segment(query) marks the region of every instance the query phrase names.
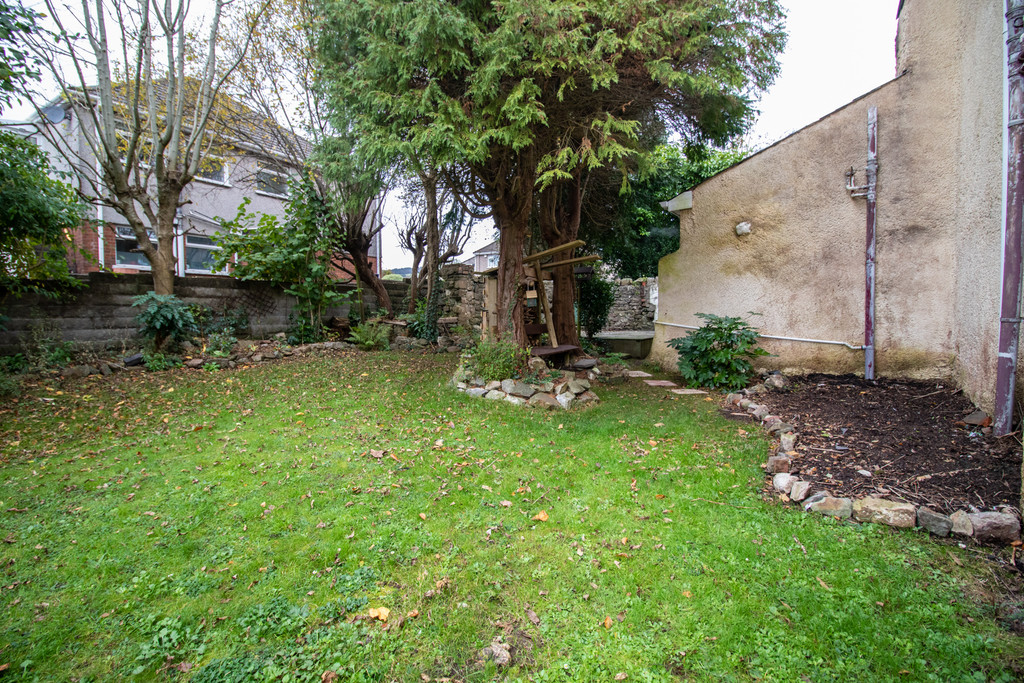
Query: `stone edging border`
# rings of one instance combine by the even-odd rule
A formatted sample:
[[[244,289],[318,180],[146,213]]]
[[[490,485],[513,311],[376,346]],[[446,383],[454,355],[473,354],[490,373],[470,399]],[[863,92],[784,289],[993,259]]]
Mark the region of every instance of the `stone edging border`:
[[[1020,545],[1021,522],[1018,513],[1011,508],[992,511],[957,511],[949,517],[924,506],[872,496],[855,499],[843,497],[833,497],[824,491],[811,492],[812,484],[791,474],[794,457],[798,455],[795,449],[799,436],[794,426],[786,423],[779,417],[771,415],[766,405],[756,403],[748,397],[763,393],[770,389],[783,389],[788,382],[780,375],[770,375],[764,383],[726,396],[726,404],[744,410],[760,422],[765,431],[779,439],[778,448],[763,467],[772,478],[772,486],[783,500],[801,505],[805,511],[861,522],[878,523],[901,529],[920,527],[939,537],[953,535],[972,538],[978,543]]]

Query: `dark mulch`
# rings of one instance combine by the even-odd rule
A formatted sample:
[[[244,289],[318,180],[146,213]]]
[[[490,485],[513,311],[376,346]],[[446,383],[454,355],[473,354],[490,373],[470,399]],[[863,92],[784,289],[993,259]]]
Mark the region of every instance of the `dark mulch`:
[[[812,490],[827,489],[832,495],[858,497],[874,494],[930,505],[949,514],[972,505],[980,509],[1003,505],[1020,505],[1022,447],[1017,435],[1000,438],[984,434],[980,427],[966,425],[962,419],[976,409],[962,393],[943,382],[883,379],[871,382],[855,376],[811,375],[794,379],[792,390],[751,397],[794,426],[800,436],[793,466],[801,478],[812,482]],[[874,472],[870,479],[858,473],[859,469]]]

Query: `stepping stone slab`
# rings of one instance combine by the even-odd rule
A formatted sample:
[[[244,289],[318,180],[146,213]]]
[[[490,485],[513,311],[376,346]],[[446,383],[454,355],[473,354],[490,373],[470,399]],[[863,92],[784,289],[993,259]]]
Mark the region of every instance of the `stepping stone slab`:
[[[982,512],[968,515],[973,527],[973,534],[975,539],[980,542],[1008,544],[1020,539],[1020,524],[1015,514],[997,512]]]
[[[902,503],[879,498],[868,498],[860,499],[853,503],[853,517],[856,521],[878,523],[899,528],[912,528],[916,525],[917,513],[916,507],[909,503]]]
[[[853,512],[853,504],[851,499],[847,498],[837,498],[827,496],[808,504],[806,509],[828,516],[834,516],[842,519],[846,519],[850,518]]]
[[[964,536],[973,536],[973,526],[969,514],[963,511],[958,511],[953,513],[950,517],[952,524],[951,530],[953,534]]]
[[[665,380],[659,380],[647,379],[643,381],[648,385],[654,387],[664,387],[673,388],[679,386],[671,381]]]
[[[625,376],[633,378],[647,378],[652,377],[652,375],[643,371],[635,370],[629,370],[631,371],[626,371]]]
[[[700,390],[694,389],[671,389],[671,393],[682,395],[706,395],[708,392]]]
[[[935,535],[942,537],[946,537],[950,534],[953,524],[949,516],[935,512],[925,507],[918,508],[917,519],[918,525]]]

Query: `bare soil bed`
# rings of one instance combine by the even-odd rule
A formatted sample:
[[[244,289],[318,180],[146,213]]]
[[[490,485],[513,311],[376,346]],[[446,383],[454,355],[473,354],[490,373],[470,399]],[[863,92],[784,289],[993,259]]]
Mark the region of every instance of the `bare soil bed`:
[[[833,496],[857,497],[881,495],[932,507],[947,514],[973,506],[985,510],[1001,505],[1020,505],[1022,448],[1018,433],[999,439],[963,421],[975,408],[961,392],[943,382],[888,379],[870,381],[854,376],[811,375],[793,378],[792,390],[759,395],[755,399],[794,427],[799,434],[794,470],[803,479],[812,482],[812,491],[825,489]],[[739,417],[735,411],[727,409],[727,415]],[[857,471],[872,472],[870,478]]]

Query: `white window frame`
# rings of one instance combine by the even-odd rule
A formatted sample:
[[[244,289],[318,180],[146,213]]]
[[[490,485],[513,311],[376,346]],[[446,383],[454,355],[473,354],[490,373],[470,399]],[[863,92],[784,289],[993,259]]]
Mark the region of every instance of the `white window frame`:
[[[286,187],[291,178],[290,174],[265,166],[261,166],[257,171],[255,178],[256,194],[273,198],[286,200],[290,198],[290,194],[286,191],[283,195],[259,189],[260,179],[260,174],[266,174],[275,176],[285,182]]]
[[[183,235],[183,241],[184,257],[182,261],[185,274],[220,275],[227,274],[229,270],[225,269],[220,271],[195,269],[188,267],[188,249],[197,249],[207,251],[221,251],[223,248],[215,244],[209,245],[203,245],[189,244],[189,237],[201,237],[214,240],[213,236],[196,233],[187,233]]]
[[[151,271],[152,267],[147,260],[147,264],[122,263],[118,262],[118,257],[119,251],[117,247],[117,243],[119,239],[129,239],[138,241],[134,231],[130,226],[114,225],[114,247],[115,255],[114,262],[114,267],[121,268],[128,268],[143,271]],[[147,233],[151,241],[155,246],[157,237],[155,231],[147,228]]]
[[[229,159],[218,155],[209,155],[209,158],[218,160],[222,163],[223,176],[224,180],[217,180],[199,175],[202,171],[198,169],[193,180],[206,184],[222,187],[233,187],[230,181],[231,165]],[[200,169],[203,163],[200,162]]]

